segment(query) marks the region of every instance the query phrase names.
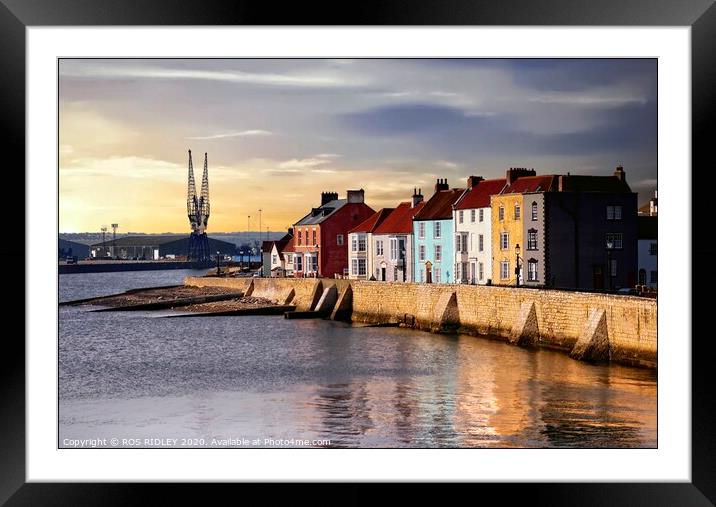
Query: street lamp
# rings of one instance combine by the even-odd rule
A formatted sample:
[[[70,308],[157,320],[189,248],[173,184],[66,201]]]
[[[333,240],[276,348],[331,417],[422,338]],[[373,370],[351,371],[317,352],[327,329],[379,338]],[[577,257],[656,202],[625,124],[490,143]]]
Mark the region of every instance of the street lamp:
[[[406,268],[407,270],[406,261],[406,250],[403,246],[400,251],[401,261],[403,276],[403,281],[405,284],[406,280]]]
[[[613,248],[614,244],[612,240],[608,240],[606,245],[607,255],[607,267],[608,287],[611,292],[612,289],[612,270],[611,251]]]
[[[313,269],[314,278],[318,278],[319,264],[319,259],[320,245],[315,243],[314,247],[316,250],[315,256],[316,260],[316,266],[314,270]]]
[[[220,276],[220,252],[218,251],[216,252],[217,268],[217,277]]]
[[[516,278],[516,286],[519,287],[520,265],[520,255],[519,255],[521,250],[519,244],[515,244],[516,260],[515,272]]]

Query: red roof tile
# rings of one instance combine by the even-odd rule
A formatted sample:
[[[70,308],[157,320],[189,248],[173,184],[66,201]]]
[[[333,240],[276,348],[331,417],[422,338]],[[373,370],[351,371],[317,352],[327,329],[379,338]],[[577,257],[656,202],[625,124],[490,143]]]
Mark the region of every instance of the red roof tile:
[[[556,190],[556,183],[557,177],[553,175],[545,175],[541,176],[529,176],[519,178],[501,192],[502,194],[534,192]]]
[[[425,204],[421,210],[414,216],[415,220],[442,220],[452,218],[452,206],[459,197],[461,196],[465,189],[451,189],[436,192]]]
[[[403,202],[372,232],[375,234],[408,234],[412,233],[412,217],[421,210],[425,203],[423,202],[418,203],[415,207],[411,207],[411,202]]]
[[[288,241],[284,247],[282,252],[293,252],[295,251],[294,246],[294,237],[291,237]]]
[[[348,232],[350,233],[367,233],[371,232],[385,220],[394,210],[394,208],[384,208],[376,212],[354,228]]]
[[[465,195],[455,208],[457,209],[468,209],[490,207],[490,196],[498,194],[505,187],[506,179],[502,178],[503,179],[483,180],[468,190]]]

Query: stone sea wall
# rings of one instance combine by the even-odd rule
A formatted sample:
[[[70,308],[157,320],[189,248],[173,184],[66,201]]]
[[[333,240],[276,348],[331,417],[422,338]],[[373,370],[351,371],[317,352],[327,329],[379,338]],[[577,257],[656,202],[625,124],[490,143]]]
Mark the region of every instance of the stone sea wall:
[[[610,360],[622,363],[655,367],[657,363],[657,300],[635,297],[580,292],[487,286],[400,283],[345,280],[260,278],[256,279],[188,278],[185,283],[198,286],[215,285],[243,287],[247,294],[264,297],[281,304],[295,304],[298,311],[316,310],[324,291],[330,290],[335,307],[331,315],[357,322],[388,325],[393,324],[436,332],[482,335],[525,346],[542,346],[563,349],[576,359]],[[323,306],[327,298],[323,298],[321,311],[327,311]]]

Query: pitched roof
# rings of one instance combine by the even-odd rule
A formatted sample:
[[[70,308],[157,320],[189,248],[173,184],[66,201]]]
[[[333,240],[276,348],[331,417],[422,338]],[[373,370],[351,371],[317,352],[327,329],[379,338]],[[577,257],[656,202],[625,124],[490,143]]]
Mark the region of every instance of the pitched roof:
[[[532,176],[520,177],[510,185],[506,187],[502,190],[501,194],[547,191],[556,190],[557,186],[556,185],[557,176],[553,175],[543,175],[541,176]]]
[[[658,216],[637,216],[638,230],[638,239],[657,239],[658,225]]]
[[[310,213],[305,216],[294,225],[313,225],[321,223],[329,216],[342,207],[347,203],[347,199],[337,199],[328,202],[325,204],[317,208],[313,208]]]
[[[465,195],[456,206],[456,209],[466,209],[490,207],[490,196],[497,194],[505,187],[506,179],[501,179],[483,180],[471,188],[467,189]]]
[[[282,252],[282,253],[293,252],[295,251],[294,246],[294,237],[292,236],[287,242],[285,246],[283,247]]]
[[[414,215],[414,220],[440,220],[452,218],[452,205],[461,195],[465,189],[461,188],[459,189],[454,189],[438,191],[428,200],[419,212]]]
[[[376,227],[380,225],[394,210],[396,208],[383,208],[372,215],[352,229],[347,232],[350,233],[372,233]]]
[[[421,200],[415,207],[411,207],[411,202],[402,202],[373,232],[375,234],[407,234],[412,233],[412,222],[413,216],[421,210],[426,203]]]
[[[264,241],[263,240],[261,249],[263,253],[270,253],[272,249],[275,242],[276,241],[270,240],[272,241]]]

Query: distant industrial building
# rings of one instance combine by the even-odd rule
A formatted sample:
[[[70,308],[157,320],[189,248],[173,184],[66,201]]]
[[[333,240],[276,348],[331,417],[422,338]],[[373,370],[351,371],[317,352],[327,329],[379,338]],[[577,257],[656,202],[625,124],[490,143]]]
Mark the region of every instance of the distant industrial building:
[[[63,259],[69,257],[76,257],[81,260],[90,256],[90,247],[86,244],[70,241],[58,237],[58,258]]]
[[[114,241],[110,240],[92,245],[90,251],[90,256],[94,258],[110,258],[156,260],[164,258],[174,258],[179,259],[186,258],[190,247],[190,238],[185,236],[139,235],[118,238]],[[233,243],[209,238],[209,251],[213,257],[217,251],[222,255],[235,255],[236,247]]]

